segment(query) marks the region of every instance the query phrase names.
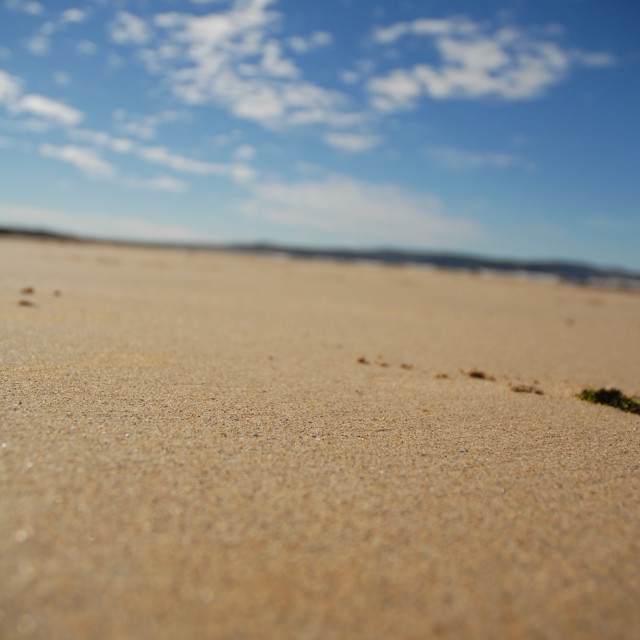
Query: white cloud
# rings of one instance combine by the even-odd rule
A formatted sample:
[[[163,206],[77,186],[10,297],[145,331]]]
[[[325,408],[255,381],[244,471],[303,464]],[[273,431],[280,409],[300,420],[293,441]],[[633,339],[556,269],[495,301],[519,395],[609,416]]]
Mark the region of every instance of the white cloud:
[[[67,126],[77,125],[85,115],[80,111],[63,103],[38,94],[21,95],[21,80],[0,69],[0,104],[4,105],[11,115],[19,115],[28,114],[44,120],[52,124]]]
[[[515,155],[504,153],[479,153],[447,146],[434,146],[427,150],[428,154],[439,164],[444,167],[455,170],[469,170],[486,168],[505,169],[518,166],[529,169],[533,169],[533,165],[520,157]]]
[[[274,223],[324,232],[331,235],[334,243],[351,242],[356,239],[379,244],[407,244],[415,246],[468,246],[482,232],[472,221],[447,217],[438,199],[430,195],[411,194],[396,187],[365,183],[346,177],[337,176],[326,180],[295,183],[267,183],[254,186],[252,198],[243,204],[241,210],[244,215],[254,218],[260,218]]]
[[[427,37],[432,40],[440,59],[437,64],[419,64],[407,69],[396,69],[385,75],[372,78],[368,84],[372,105],[380,111],[392,111],[414,107],[418,97],[427,96],[436,99],[467,99],[493,97],[509,101],[527,100],[539,97],[550,87],[560,82],[567,74],[573,64],[594,67],[610,66],[616,60],[611,54],[568,51],[552,40],[550,33],[528,33],[512,27],[493,28],[488,24],[475,22],[467,18],[454,17],[440,20],[423,19],[399,23],[373,31],[373,42],[387,46],[407,36]]]
[[[299,36],[290,37],[287,42],[291,49],[300,54],[309,52],[332,44],[333,38],[330,33],[323,31],[317,31],[306,38]]]
[[[98,46],[93,42],[89,40],[84,39],[77,43],[75,47],[75,52],[79,55],[87,56],[91,56],[96,54],[98,50]]]
[[[33,0],[5,0],[4,7],[10,10],[19,11],[34,16],[40,15],[43,10],[42,4]]]
[[[12,110],[18,113],[28,113],[64,126],[75,126],[84,118],[84,114],[80,111],[63,103],[59,102],[38,94],[29,94],[22,97],[12,106]]]
[[[379,145],[381,141],[380,136],[335,132],[331,132],[324,135],[325,143],[332,147],[340,149],[344,151],[356,153],[369,150]]]
[[[64,232],[87,237],[113,239],[165,242],[214,242],[216,237],[181,225],[154,222],[134,217],[88,213],[77,214],[61,210],[0,203],[0,220],[2,224],[23,228]]]
[[[409,32],[408,23],[399,23],[386,27],[382,27],[375,30],[372,36],[373,41],[378,44],[391,44]]]
[[[422,94],[423,90],[420,84],[411,71],[397,69],[388,75],[371,79],[368,84],[368,88],[372,95],[372,102],[373,106],[381,111],[392,111],[400,109],[411,108],[414,104],[416,99]]]
[[[88,177],[109,179],[115,177],[116,173],[115,167],[100,157],[98,153],[92,149],[71,145],[61,146],[57,146],[50,144],[42,144],[39,148],[39,153],[44,157],[54,159],[71,164],[73,166]]]
[[[0,104],[9,105],[16,101],[20,94],[21,90],[21,83],[20,79],[0,69]]]
[[[4,136],[0,136],[0,149],[8,149],[13,147],[14,145],[14,141],[10,138]]]
[[[61,23],[76,23],[76,24],[84,22],[88,16],[88,12],[84,10],[76,8],[71,8],[62,12],[60,19]]]
[[[138,17],[126,11],[119,11],[114,20],[108,25],[108,32],[112,41],[119,44],[136,44],[141,45],[147,43],[151,37],[151,32],[149,27],[145,21]]]
[[[411,22],[401,22],[374,30],[372,38],[375,43],[385,45],[394,43],[403,37],[409,35],[423,35],[440,36],[455,33],[462,35],[472,33],[476,30],[476,25],[465,17],[453,17],[445,19],[417,19]]]
[[[296,78],[299,74],[299,70],[291,60],[283,58],[280,46],[276,41],[271,40],[265,44],[262,53],[262,57],[261,68],[269,75],[278,78]]]
[[[336,127],[347,126],[356,119],[363,121],[363,115],[344,113],[345,95],[331,91],[304,80],[295,62],[285,55],[281,43],[275,36],[281,14],[269,9],[275,0],[232,0],[226,8],[204,16],[173,12],[156,15],[153,24],[165,34],[158,46],[145,48],[140,54],[149,72],[163,76],[176,97],[190,105],[213,103],[226,109],[236,117],[253,121],[268,127],[275,127],[314,124],[329,124]],[[322,46],[328,43],[329,35],[318,31],[303,46]]]

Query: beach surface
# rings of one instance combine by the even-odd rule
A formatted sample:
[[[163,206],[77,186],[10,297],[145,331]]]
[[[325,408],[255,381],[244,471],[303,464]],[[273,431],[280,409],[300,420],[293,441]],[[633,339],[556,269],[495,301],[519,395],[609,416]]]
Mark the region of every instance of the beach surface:
[[[291,260],[213,252],[2,238],[0,256],[0,637],[56,639],[224,639],[637,638],[640,627],[640,416],[576,399],[584,387],[615,387],[640,396],[640,294],[404,267]]]

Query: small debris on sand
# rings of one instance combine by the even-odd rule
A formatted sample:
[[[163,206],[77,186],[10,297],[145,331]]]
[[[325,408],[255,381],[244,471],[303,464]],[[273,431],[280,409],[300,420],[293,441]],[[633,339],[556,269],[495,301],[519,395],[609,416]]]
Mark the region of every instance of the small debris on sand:
[[[407,370],[411,370],[413,369],[413,365],[412,364],[402,363],[400,366],[400,368]]]
[[[436,375],[435,374],[435,379],[449,379],[449,375],[446,373],[440,373]]]
[[[512,391],[522,393],[533,393],[539,395],[543,395],[543,391],[536,387],[531,385],[511,385],[510,387]]]
[[[56,289],[55,291],[54,289],[53,295],[56,297],[61,297],[62,293],[60,290]]]
[[[491,381],[495,381],[495,377],[484,372],[479,370],[474,369],[465,373],[472,378],[486,380]]]
[[[370,364],[368,360],[364,357],[360,357],[357,361],[358,363],[366,365]]]
[[[592,389],[586,388],[578,396],[578,398],[596,404],[604,404],[621,410],[630,413],[640,415],[640,404],[637,400],[626,395],[618,389],[614,388],[608,389],[604,388],[596,389]]]
[[[19,306],[31,307],[35,307],[35,304],[32,302],[28,300],[20,300],[18,303]]]
[[[23,295],[32,295],[36,292],[35,291],[34,287],[25,287],[21,289],[20,292]]]

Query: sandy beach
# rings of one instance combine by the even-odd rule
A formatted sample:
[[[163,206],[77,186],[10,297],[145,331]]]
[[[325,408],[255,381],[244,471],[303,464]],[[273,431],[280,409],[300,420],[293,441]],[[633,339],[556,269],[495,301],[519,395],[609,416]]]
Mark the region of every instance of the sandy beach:
[[[640,294],[414,268],[293,260],[222,253],[14,239],[0,241],[0,638],[80,639],[425,638],[637,638],[640,627],[640,417],[575,398],[584,387],[615,387],[640,396]]]

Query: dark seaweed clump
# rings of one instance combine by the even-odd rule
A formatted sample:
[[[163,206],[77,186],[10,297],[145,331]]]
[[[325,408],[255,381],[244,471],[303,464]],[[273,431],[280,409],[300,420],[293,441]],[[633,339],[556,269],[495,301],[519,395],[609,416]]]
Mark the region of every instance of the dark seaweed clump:
[[[640,402],[626,395],[617,389],[585,389],[577,396],[581,399],[596,404],[602,404],[614,407],[623,411],[635,414],[640,415]]]

